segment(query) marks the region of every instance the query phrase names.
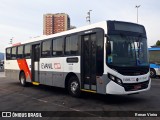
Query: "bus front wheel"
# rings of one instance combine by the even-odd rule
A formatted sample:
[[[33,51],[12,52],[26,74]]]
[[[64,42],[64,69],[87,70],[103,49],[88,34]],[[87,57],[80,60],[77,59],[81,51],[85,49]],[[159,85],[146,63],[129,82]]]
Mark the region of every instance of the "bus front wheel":
[[[151,78],[155,78],[156,76],[156,71],[154,69],[150,69],[150,76]]]
[[[69,94],[75,97],[80,97],[81,92],[80,89],[80,84],[78,78],[75,76],[71,76],[73,77],[70,77],[68,84],[68,88]]]
[[[21,72],[20,75],[20,81],[21,85],[25,87],[27,85],[26,78],[24,72]]]

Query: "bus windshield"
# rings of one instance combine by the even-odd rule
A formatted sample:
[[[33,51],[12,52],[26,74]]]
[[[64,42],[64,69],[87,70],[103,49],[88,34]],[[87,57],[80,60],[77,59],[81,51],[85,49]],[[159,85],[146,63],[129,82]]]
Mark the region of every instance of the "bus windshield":
[[[146,38],[140,37],[131,36],[121,35],[110,35],[109,38],[108,43],[110,47],[106,49],[108,50],[106,51],[107,55],[107,64],[110,65],[121,67],[125,67],[140,66],[148,66],[149,64],[148,59],[147,42]]]

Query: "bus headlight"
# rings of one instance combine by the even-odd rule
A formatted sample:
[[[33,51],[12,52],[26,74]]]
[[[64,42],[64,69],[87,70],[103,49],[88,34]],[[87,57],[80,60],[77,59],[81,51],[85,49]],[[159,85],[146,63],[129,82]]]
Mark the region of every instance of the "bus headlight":
[[[121,79],[117,78],[117,83],[120,85],[122,85],[122,83]]]
[[[110,79],[116,83],[120,85],[122,85],[122,80],[121,79],[116,77],[113,75],[108,73],[108,78]]]
[[[110,74],[108,74],[109,79],[110,79],[114,81],[115,81],[116,78],[114,78],[116,77]]]

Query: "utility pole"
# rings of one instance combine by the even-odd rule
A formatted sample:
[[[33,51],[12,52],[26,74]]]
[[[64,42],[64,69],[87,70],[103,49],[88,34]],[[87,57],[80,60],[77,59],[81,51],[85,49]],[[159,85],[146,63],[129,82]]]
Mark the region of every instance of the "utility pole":
[[[13,36],[10,40],[9,44],[12,44],[13,42]]]
[[[138,8],[142,5],[136,5],[135,8],[137,8],[137,24],[138,22]]]
[[[91,24],[90,12],[93,10],[89,10],[87,13],[86,21],[90,23],[88,24]]]

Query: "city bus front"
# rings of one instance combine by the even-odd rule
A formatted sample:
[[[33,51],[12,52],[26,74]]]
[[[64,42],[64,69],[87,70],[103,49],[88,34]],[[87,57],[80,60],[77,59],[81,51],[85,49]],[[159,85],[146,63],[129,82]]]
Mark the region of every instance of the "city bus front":
[[[149,65],[148,56],[147,43],[147,39],[145,29],[143,26],[136,24],[123,22],[113,21],[108,21],[107,24],[108,28],[108,32],[106,36],[107,40],[106,41],[106,56],[105,60],[107,77],[108,82],[106,86],[106,93],[109,94],[131,94],[148,90],[150,89],[151,79],[150,81]]]

